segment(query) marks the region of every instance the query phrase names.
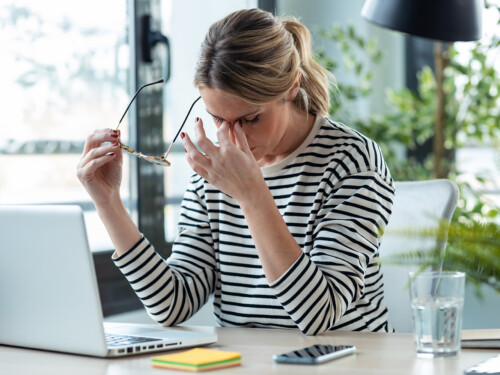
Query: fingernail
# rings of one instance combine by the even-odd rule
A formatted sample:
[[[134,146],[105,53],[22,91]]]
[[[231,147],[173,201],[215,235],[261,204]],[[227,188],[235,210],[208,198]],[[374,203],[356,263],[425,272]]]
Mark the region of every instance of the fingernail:
[[[199,121],[199,117],[196,117],[195,122],[197,123]]]
[[[110,152],[105,155],[109,156],[114,156],[115,154],[115,152]]]
[[[183,132],[181,132],[180,137],[181,135],[181,139],[183,139],[185,137],[185,133]]]
[[[237,122],[237,126],[238,124],[241,128],[242,126],[242,122],[243,121],[239,120]]]
[[[186,147],[185,149],[184,147],[185,153],[187,153]]]
[[[118,141],[114,143],[113,142],[113,146],[118,147],[120,144]]]
[[[114,132],[110,135],[114,138],[118,138],[119,134],[118,136],[118,133],[114,133]]]
[[[119,131],[117,130],[112,130],[112,135],[115,136],[113,135],[118,135],[119,133]]]

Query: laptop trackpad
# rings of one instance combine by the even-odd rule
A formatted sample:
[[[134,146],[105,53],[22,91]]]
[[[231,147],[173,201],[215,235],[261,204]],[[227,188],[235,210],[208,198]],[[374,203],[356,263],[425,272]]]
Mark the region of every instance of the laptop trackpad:
[[[180,337],[181,338],[198,337],[204,335],[199,333],[186,331],[178,331],[170,329],[154,328],[146,328],[123,325],[119,325],[111,324],[104,323],[104,328],[106,333],[139,336],[156,338],[165,339],[170,339],[174,340]]]

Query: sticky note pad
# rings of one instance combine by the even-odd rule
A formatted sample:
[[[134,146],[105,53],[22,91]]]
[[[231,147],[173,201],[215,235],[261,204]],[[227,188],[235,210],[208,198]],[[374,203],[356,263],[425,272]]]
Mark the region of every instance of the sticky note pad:
[[[199,371],[205,371],[241,365],[241,353],[201,348],[196,348],[179,353],[166,355],[156,356],[152,358],[152,366],[159,368],[177,369],[178,370],[198,372]]]

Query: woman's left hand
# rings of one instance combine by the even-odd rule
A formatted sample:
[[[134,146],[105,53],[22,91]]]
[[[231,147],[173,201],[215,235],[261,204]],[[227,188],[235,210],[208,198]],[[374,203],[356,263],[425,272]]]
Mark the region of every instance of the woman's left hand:
[[[234,198],[240,205],[251,202],[254,198],[258,197],[260,189],[267,188],[259,166],[253,155],[247,142],[246,136],[242,128],[241,121],[236,122],[233,127],[226,121],[222,123],[217,132],[219,146],[214,145],[206,136],[201,118],[195,126],[196,143],[203,152],[198,151],[188,135],[184,133],[182,138],[187,160],[193,171],[223,192]]]

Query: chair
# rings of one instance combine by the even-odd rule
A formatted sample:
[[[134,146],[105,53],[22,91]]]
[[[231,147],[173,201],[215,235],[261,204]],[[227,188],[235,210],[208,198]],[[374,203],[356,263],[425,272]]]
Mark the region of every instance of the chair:
[[[409,293],[405,286],[408,280],[408,272],[417,270],[417,266],[406,266],[384,265],[384,257],[393,254],[419,249],[424,250],[433,249],[437,246],[444,253],[447,241],[436,243],[437,239],[404,236],[401,231],[412,229],[421,229],[438,228],[440,219],[450,221],[457,204],[459,194],[458,187],[451,181],[442,179],[434,180],[410,182],[396,182],[396,191],[391,218],[383,236],[379,251],[382,262],[382,269],[384,280],[385,301],[388,311],[388,320],[397,332],[412,332],[412,316]]]

